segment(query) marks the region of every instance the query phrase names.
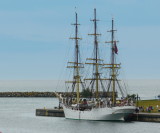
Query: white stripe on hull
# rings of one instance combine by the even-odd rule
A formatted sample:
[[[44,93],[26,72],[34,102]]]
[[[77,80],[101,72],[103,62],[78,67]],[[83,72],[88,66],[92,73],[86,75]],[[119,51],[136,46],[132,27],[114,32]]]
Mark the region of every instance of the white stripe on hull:
[[[81,110],[75,110],[71,108],[67,108],[66,106],[63,106],[64,111],[65,115],[65,118],[74,119],[92,120],[124,120],[124,117],[128,116],[128,115],[133,113],[135,111],[135,107],[131,106],[116,107],[108,108],[109,107],[101,108],[94,108],[91,110],[79,111]]]

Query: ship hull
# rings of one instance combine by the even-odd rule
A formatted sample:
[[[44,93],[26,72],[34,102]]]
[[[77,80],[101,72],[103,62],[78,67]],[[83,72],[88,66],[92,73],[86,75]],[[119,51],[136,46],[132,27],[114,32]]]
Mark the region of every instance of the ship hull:
[[[71,108],[64,106],[63,106],[65,117],[65,118],[69,119],[86,120],[104,121],[124,121],[127,116],[131,114],[135,111],[135,107],[133,106],[114,107],[110,108],[107,107],[103,108],[94,108],[90,110],[81,111],[79,110],[75,110]]]

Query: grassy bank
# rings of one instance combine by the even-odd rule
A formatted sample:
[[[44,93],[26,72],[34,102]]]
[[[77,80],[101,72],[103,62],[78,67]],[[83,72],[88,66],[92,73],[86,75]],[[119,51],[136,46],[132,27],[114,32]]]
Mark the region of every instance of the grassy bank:
[[[144,112],[149,112],[156,113],[160,113],[160,112],[157,111],[160,109],[160,100],[139,100],[141,101],[137,101],[139,102],[137,103],[140,108],[141,105],[144,109]],[[150,106],[154,107],[153,108],[153,110],[149,111],[147,111],[147,108]],[[158,108],[157,106],[158,104]]]

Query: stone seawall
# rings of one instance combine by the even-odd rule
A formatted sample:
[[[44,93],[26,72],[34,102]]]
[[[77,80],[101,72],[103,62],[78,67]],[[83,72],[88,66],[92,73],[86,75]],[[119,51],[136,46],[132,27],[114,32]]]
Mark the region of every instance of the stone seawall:
[[[56,97],[56,96],[55,92],[0,92],[0,97]],[[76,92],[73,93],[69,92],[57,92],[57,93],[62,95],[62,97],[66,96],[66,95],[70,96],[71,95],[76,96]],[[100,93],[101,96],[102,94],[102,92],[98,92]],[[82,94],[83,93],[79,94],[82,95]]]
[[[0,97],[56,97],[55,93],[53,92],[0,92]]]

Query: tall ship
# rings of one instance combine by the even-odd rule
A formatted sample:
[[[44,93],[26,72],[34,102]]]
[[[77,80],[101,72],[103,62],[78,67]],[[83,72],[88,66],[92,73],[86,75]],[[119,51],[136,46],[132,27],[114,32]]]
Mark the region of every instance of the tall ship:
[[[131,114],[135,111],[135,107],[133,101],[125,96],[123,89],[118,78],[120,66],[121,64],[116,62],[117,52],[118,54],[117,42],[114,36],[116,30],[114,28],[114,21],[112,18],[112,26],[110,31],[111,35],[111,41],[107,42],[111,44],[111,51],[110,62],[107,64],[105,64],[103,59],[100,58],[100,54],[98,38],[100,34],[97,31],[97,26],[96,9],[94,9],[94,19],[90,21],[92,21],[94,25],[94,33],[88,35],[94,36],[93,51],[93,55],[91,58],[87,58],[85,64],[81,62],[80,53],[80,47],[79,42],[81,39],[78,34],[78,18],[77,13],[75,13],[76,19],[75,23],[73,24],[75,27],[75,36],[71,38],[75,40],[74,51],[74,60],[69,62],[67,68],[73,69],[72,77],[72,81],[66,81],[68,91],[65,96],[62,96],[61,99],[65,116],[65,118],[71,119],[86,120],[103,120],[101,121],[110,120],[125,120],[126,117]],[[91,77],[83,78],[83,74],[82,76],[81,72],[85,65],[92,65],[92,72]],[[120,91],[120,97],[122,98],[118,98]],[[105,74],[108,72],[108,75]],[[109,78],[103,78],[108,77]],[[69,90],[70,87],[70,92]]]

